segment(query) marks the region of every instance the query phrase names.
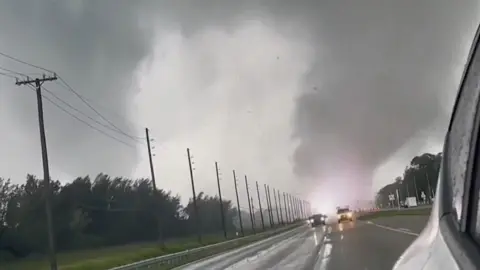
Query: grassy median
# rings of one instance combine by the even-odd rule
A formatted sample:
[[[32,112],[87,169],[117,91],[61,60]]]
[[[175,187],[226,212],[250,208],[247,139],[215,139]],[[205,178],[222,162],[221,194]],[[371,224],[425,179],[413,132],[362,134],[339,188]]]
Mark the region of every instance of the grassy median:
[[[381,211],[363,214],[356,219],[361,220],[369,220],[382,217],[400,216],[403,215],[412,215],[429,216],[431,211],[431,208],[421,208],[419,209],[413,208],[411,209],[397,210],[385,211]]]
[[[162,249],[154,243],[135,244],[122,246],[58,253],[57,257],[59,269],[64,270],[102,270],[143,260],[163,255],[182,251],[225,241],[223,234],[216,234],[203,236],[203,245],[199,244],[196,237],[172,240],[166,242],[166,248]],[[203,258],[218,253],[235,248],[264,239],[276,234],[286,231],[296,225],[283,226],[270,230],[263,234],[259,234],[249,237],[242,237],[236,238],[232,237],[228,240],[236,239],[236,241],[232,241],[227,244],[204,251],[193,256],[182,262],[182,264]],[[2,263],[1,270],[50,270],[47,258],[29,258],[23,260],[10,263]],[[170,269],[170,267],[159,269]]]

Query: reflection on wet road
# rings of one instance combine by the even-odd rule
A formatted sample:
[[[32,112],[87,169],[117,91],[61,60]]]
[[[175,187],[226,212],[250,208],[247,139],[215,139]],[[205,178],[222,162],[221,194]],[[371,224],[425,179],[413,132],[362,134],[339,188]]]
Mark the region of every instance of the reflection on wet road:
[[[310,269],[333,270],[364,269],[374,270],[379,269],[391,269],[395,261],[414,239],[426,223],[427,217],[411,217],[405,216],[400,218],[379,219],[375,221],[377,225],[365,222],[357,221],[331,224],[313,228],[304,226],[294,232],[278,238],[278,240],[272,241],[239,251],[234,251],[188,266],[181,269],[246,269]]]
[[[427,217],[410,222],[415,226],[410,225],[411,229],[403,228],[405,232],[396,227],[410,217],[405,216],[398,222],[392,222],[387,220],[388,225],[378,224],[384,228],[365,222],[357,222],[353,224],[339,224],[328,236],[329,240],[325,244],[325,252],[320,255],[324,257],[324,264],[317,263],[313,269],[327,269],[332,270],[355,269],[366,269],[370,270],[383,269],[392,269],[394,263],[402,253],[410,244],[426,223]],[[382,223],[381,219],[374,221],[377,223]],[[391,230],[385,228],[391,228],[396,230]],[[403,225],[401,227],[409,227]]]

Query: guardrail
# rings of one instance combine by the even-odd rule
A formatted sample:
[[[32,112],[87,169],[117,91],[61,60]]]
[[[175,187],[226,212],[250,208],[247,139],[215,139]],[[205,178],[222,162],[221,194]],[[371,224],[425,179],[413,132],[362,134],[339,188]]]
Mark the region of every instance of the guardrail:
[[[108,270],[132,270],[155,269],[170,269],[186,263],[207,257],[229,249],[232,249],[240,246],[244,243],[248,243],[253,238],[259,238],[258,240],[264,239],[282,232],[286,232],[299,226],[304,223],[296,223],[284,227],[255,234],[226,241],[192,249],[170,254],[160,256],[125,265],[112,268]]]

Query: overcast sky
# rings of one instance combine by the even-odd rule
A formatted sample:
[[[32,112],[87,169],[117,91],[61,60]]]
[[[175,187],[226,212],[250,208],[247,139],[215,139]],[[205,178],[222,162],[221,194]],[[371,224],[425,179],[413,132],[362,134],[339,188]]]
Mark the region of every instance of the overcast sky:
[[[93,126],[131,146],[120,143],[81,123],[45,100],[45,119],[52,178],[67,182],[77,176],[102,172],[117,176],[150,177],[144,140],[144,128],[149,127],[153,138],[157,186],[180,194],[185,201],[190,195],[190,188],[186,148],[190,147],[193,157],[197,190],[216,195],[214,160],[219,162],[225,196],[231,199],[234,193],[231,169],[236,169],[242,195],[245,189],[243,178],[246,173],[253,186],[254,180],[308,198],[321,208],[350,203],[350,199],[371,198],[374,191],[400,174],[413,155],[426,151],[439,151],[461,73],[478,21],[478,5],[472,0],[422,0],[247,1],[154,1],[5,0],[0,2],[0,51],[57,72],[66,82],[122,132],[112,132],[113,127],[89,108],[60,81],[45,83],[46,89],[101,124],[73,110],[46,93],[56,103]],[[42,174],[35,95],[28,87],[16,87],[12,78],[0,75],[0,175],[21,184],[27,173]],[[42,71],[0,56],[0,67],[35,76]],[[342,200],[334,193],[342,189],[349,199]]]

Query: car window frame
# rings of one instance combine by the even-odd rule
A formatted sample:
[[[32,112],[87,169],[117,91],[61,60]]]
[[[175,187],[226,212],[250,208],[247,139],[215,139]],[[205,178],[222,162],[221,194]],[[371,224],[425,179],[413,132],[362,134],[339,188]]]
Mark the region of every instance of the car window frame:
[[[480,210],[479,205],[480,201],[480,102],[477,103],[477,107],[475,119],[474,133],[472,138],[474,141],[474,154],[473,158],[471,176],[468,180],[468,186],[469,188],[468,193],[464,200],[467,205],[465,209],[467,214],[464,219],[465,227],[464,232],[469,235],[473,242],[477,245],[480,251],[480,236],[475,236],[476,226],[477,222],[480,222],[478,219]],[[480,45],[477,45],[480,49]],[[480,39],[478,42],[480,44]]]
[[[453,203],[452,185],[449,178],[450,176],[448,162],[449,153],[448,151],[452,126],[458,110],[459,102],[464,92],[465,85],[469,72],[476,57],[480,57],[480,43],[479,36],[480,28],[479,26],[472,43],[462,77],[449,125],[443,151],[444,152],[441,169],[439,176],[443,178],[439,185],[442,198],[439,202],[439,229],[443,238],[460,269],[480,269],[480,260],[478,260],[480,252],[480,246],[474,240],[469,232],[471,226],[472,218],[471,214],[474,209],[472,202],[478,194],[478,190],[475,190],[475,186],[480,184],[478,180],[472,183],[472,179],[477,179],[480,175],[480,143],[479,139],[480,115],[479,101],[477,101],[472,131],[471,144],[472,151],[469,152],[466,168],[464,182],[464,188],[462,198],[462,211],[459,222],[453,214]]]
[[[462,96],[463,95],[467,77],[474,61],[474,57],[477,50],[480,50],[480,24],[479,24],[470,47],[469,53],[466,60],[457,93],[455,99],[444,143],[442,163],[439,174],[439,177],[443,177],[444,181],[443,182],[444,187],[441,190],[442,199],[439,204],[440,216],[444,215],[451,214],[454,209],[452,202],[453,198],[453,191],[452,193],[453,186],[450,180],[450,171],[448,159],[450,155],[449,151],[450,137],[454,121],[456,118],[460,101]],[[469,164],[467,164],[466,172],[465,173],[464,188],[462,196],[462,211],[459,222],[456,218],[454,224],[454,225],[457,230],[465,231],[465,223],[462,223],[463,216],[466,210],[466,206],[465,202],[468,201],[469,194],[466,195],[465,191],[467,191],[470,183],[467,178],[469,174]],[[472,160],[471,156],[473,151],[472,150],[469,154],[468,162]],[[476,120],[474,118],[474,126]]]
[[[479,129],[480,119],[479,115],[480,109],[477,103],[477,115],[475,121],[475,146],[474,144],[475,154],[473,164],[472,173],[468,183],[470,188],[467,193],[469,194],[465,199],[465,203],[467,204],[466,211],[466,215],[464,220],[465,226],[464,232],[469,235],[476,244],[480,247],[480,237],[475,237],[474,233],[475,233],[476,226],[478,215],[479,207],[478,207],[480,196],[480,150]]]

